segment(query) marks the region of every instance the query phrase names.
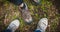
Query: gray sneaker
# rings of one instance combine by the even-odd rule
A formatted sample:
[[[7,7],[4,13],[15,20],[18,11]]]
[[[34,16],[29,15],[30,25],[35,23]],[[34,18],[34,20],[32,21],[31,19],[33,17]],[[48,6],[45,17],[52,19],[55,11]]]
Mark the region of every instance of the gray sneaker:
[[[37,29],[35,30],[40,30],[41,32],[45,32],[46,29],[48,25],[48,19],[46,18],[42,18],[38,23]]]
[[[12,30],[10,31],[15,32],[16,28],[17,30],[19,26],[20,25],[19,20],[15,19],[17,20],[12,21],[8,27],[7,29]]]
[[[21,3],[23,4],[19,6],[19,10],[21,13],[22,17],[25,22],[30,23],[32,22],[32,17],[29,11],[26,3]]]
[[[31,0],[36,4],[34,5],[39,5],[41,2],[41,0]]]

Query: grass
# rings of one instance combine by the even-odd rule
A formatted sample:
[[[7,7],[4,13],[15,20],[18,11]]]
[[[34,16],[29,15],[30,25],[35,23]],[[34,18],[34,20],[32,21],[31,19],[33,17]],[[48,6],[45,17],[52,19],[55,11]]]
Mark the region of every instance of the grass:
[[[56,13],[56,7],[54,7],[54,5],[52,4],[53,3],[47,0],[41,0],[40,5],[37,5],[37,6],[33,5],[34,4],[33,2],[32,3],[29,1],[28,0],[24,0],[25,3],[27,4],[33,18],[33,22],[29,25],[25,23],[21,17],[20,11],[19,13],[18,6],[17,6],[7,1],[7,0],[0,0],[0,2],[3,2],[3,6],[0,7],[0,11],[1,13],[0,14],[1,15],[0,18],[1,20],[0,20],[0,25],[2,25],[2,27],[3,29],[0,30],[4,30],[6,26],[7,27],[8,25],[6,24],[5,25],[4,24],[2,25],[3,22],[2,21],[6,19],[9,19],[7,21],[9,21],[9,22],[7,22],[9,25],[10,21],[11,21],[17,18],[19,18],[21,24],[20,24],[20,27],[19,27],[18,31],[24,32],[25,31],[25,32],[28,32],[30,31],[33,32],[36,29],[37,24],[40,19],[46,17],[49,19],[49,25],[48,25],[47,32],[55,32],[56,27],[57,27],[58,23],[59,22],[58,19],[60,18],[58,17],[60,15]],[[4,19],[2,20],[2,19]],[[1,11],[2,11],[2,12]],[[4,25],[4,26],[3,25]]]

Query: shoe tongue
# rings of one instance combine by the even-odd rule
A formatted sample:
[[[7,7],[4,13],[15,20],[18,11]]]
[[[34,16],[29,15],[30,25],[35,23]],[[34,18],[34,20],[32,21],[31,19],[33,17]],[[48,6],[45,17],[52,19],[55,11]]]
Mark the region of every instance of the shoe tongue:
[[[26,6],[25,3],[23,7],[25,10]]]

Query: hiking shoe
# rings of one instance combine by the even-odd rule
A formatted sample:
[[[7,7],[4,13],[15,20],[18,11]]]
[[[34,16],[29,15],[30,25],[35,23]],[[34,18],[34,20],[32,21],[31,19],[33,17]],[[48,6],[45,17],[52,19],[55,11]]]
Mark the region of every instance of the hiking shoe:
[[[12,30],[10,31],[15,32],[16,29],[18,29],[20,22],[19,24],[19,20],[15,19],[17,20],[12,21],[8,27],[7,29]]]
[[[19,6],[19,10],[21,13],[22,17],[25,22],[30,23],[32,22],[32,17],[29,11],[26,3],[21,3],[23,4]]]
[[[42,18],[38,23],[37,29],[35,30],[40,30],[41,32],[45,32],[46,29],[48,25],[48,19],[46,18]]]
[[[36,5],[40,4],[40,0],[32,0]]]

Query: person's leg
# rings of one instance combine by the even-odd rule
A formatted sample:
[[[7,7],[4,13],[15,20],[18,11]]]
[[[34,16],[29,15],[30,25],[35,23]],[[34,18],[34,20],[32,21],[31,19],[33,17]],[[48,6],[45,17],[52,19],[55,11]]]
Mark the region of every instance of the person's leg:
[[[9,26],[8,26],[6,30],[3,31],[5,32],[15,32],[16,28],[17,30],[19,26],[20,25],[19,20],[15,19],[17,20],[12,21]]]
[[[23,3],[23,0],[7,0],[10,2],[16,5],[19,5]]]
[[[8,29],[5,30],[1,32],[12,32],[12,30]]]
[[[33,32],[42,32],[40,30],[36,30]]]
[[[46,29],[48,25],[48,19],[47,18],[43,18],[38,22],[37,29],[33,32],[45,32]]]

